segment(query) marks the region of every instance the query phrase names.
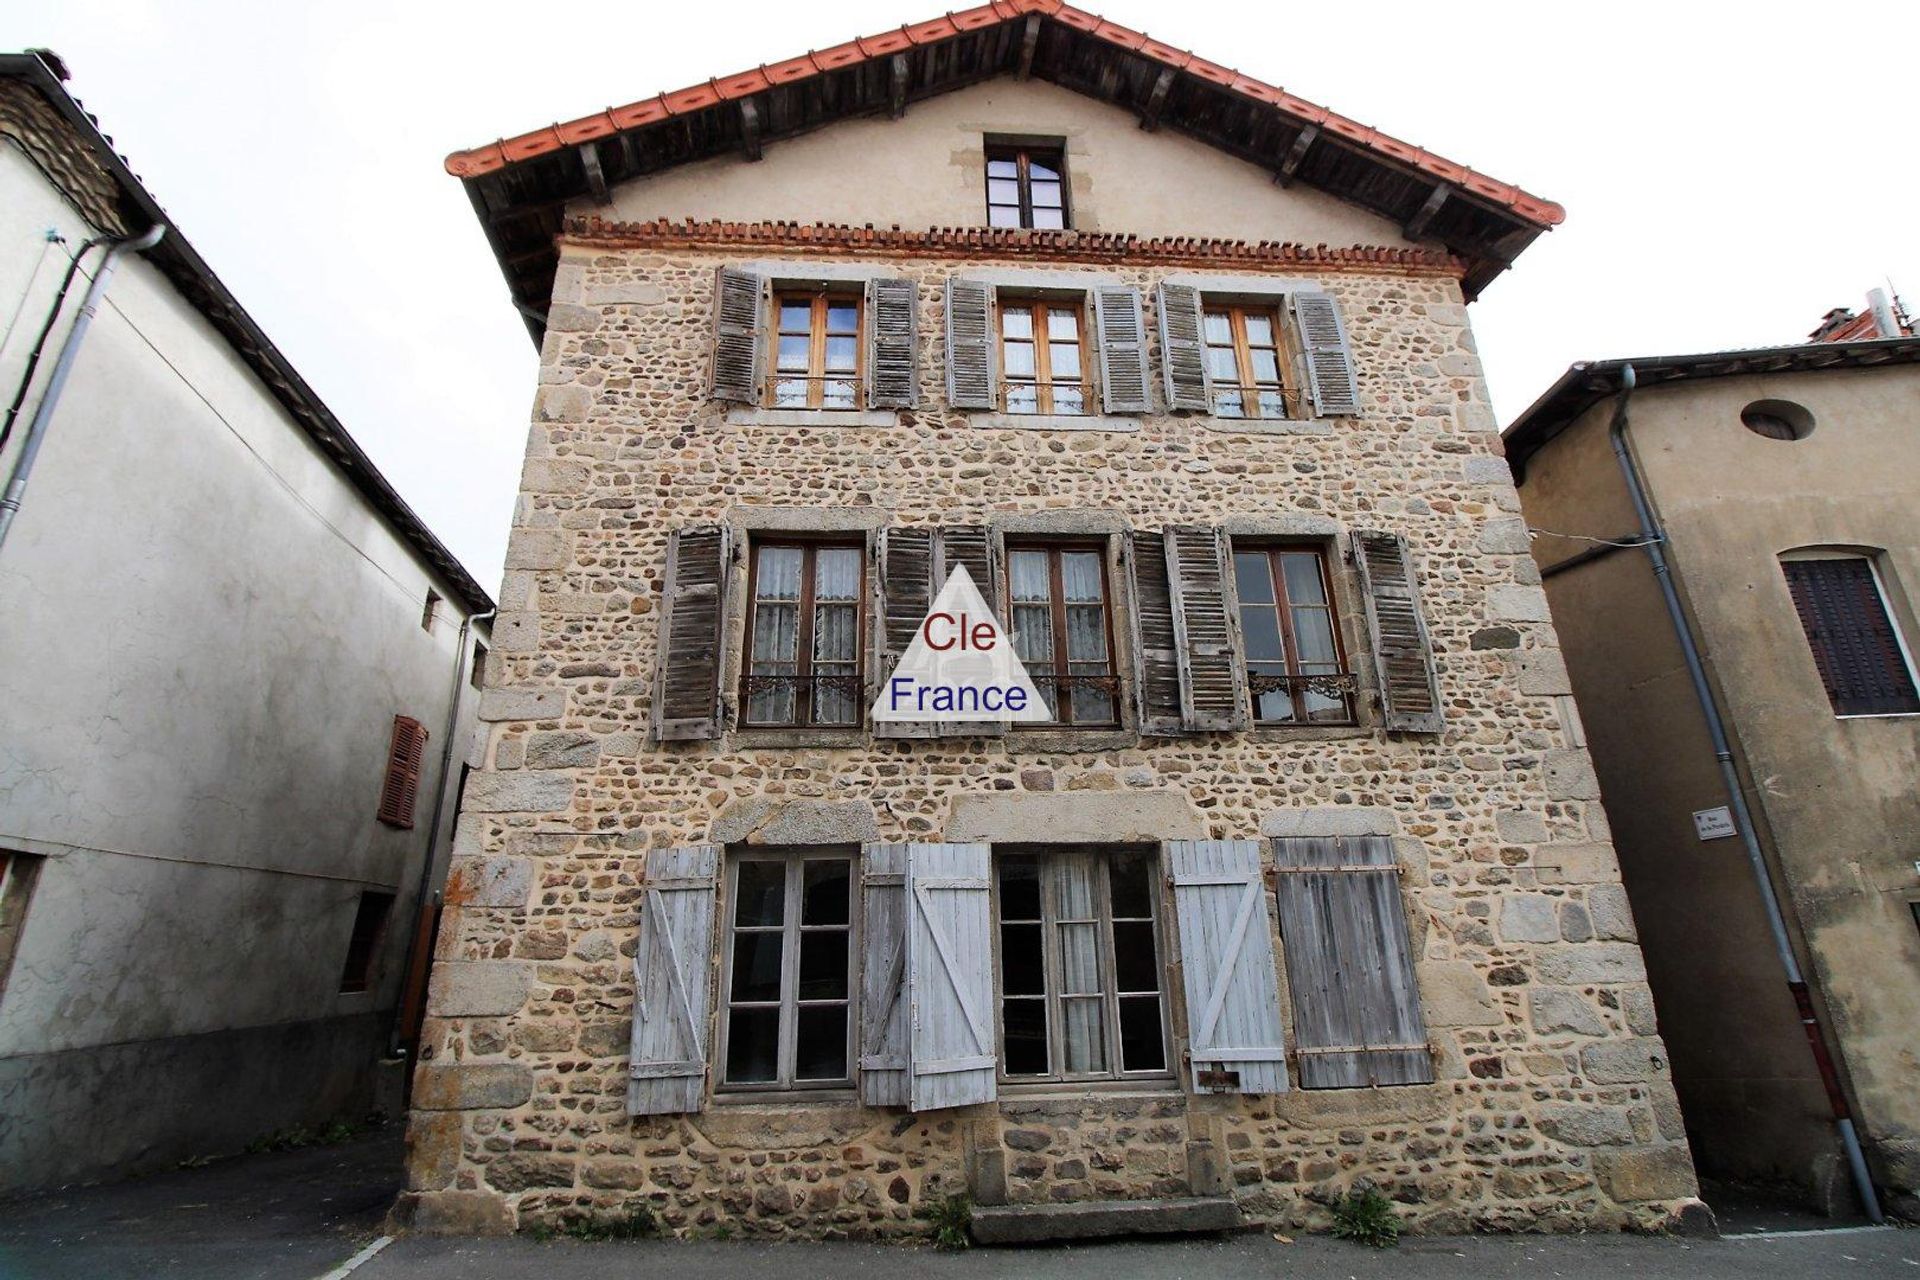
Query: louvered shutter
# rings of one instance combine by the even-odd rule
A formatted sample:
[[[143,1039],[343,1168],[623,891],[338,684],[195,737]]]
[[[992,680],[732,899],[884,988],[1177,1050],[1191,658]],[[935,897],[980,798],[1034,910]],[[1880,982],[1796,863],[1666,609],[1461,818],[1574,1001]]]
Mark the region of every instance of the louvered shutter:
[[[1385,715],[1385,727],[1392,732],[1441,733],[1444,724],[1431,645],[1422,614],[1408,544],[1399,534],[1357,530],[1353,535],[1354,561],[1359,571]]]
[[[1109,414],[1141,414],[1149,411],[1145,331],[1139,290],[1129,286],[1100,286],[1093,290],[1099,362],[1102,378],[1102,409]]]
[[[911,408],[918,404],[917,351],[917,307],[915,282],[907,279],[871,279],[866,286],[867,341],[866,366],[866,403],[871,407]]]
[[[377,815],[379,822],[401,829],[413,829],[419,785],[429,733],[425,726],[410,717],[398,715],[393,720],[387,761]]]
[[[991,609],[998,608],[997,575],[990,531],[984,526],[950,526],[940,529],[936,543],[934,590],[936,596],[957,564],[964,565],[978,590]],[[986,721],[937,723],[929,727],[931,736],[949,738],[991,736],[1004,734],[1008,726],[998,721]]]
[[[1228,595],[1225,538],[1217,527],[1169,526],[1164,538],[1180,682],[1182,723],[1191,731],[1228,731],[1244,728],[1248,721],[1245,675],[1235,648]]]
[[[925,528],[891,528],[880,531],[879,548],[881,609],[876,628],[878,688],[884,690],[888,678],[912,642],[931,607],[934,590],[935,531]],[[875,722],[871,729],[876,737],[920,738],[933,736],[931,725],[898,722]]]
[[[1156,291],[1156,310],[1160,342],[1164,391],[1170,408],[1203,411],[1211,409],[1211,386],[1203,339],[1203,319],[1200,290],[1190,286],[1160,283]]]
[[[1330,294],[1303,290],[1292,295],[1294,316],[1307,367],[1316,416],[1358,415],[1360,410],[1353,356],[1339,307]]]
[[[721,732],[720,670],[726,612],[725,592],[730,558],[730,534],[726,525],[693,526],[670,535],[662,599],[659,650],[653,688],[652,723],[657,741],[715,739]]]
[[[870,844],[863,846],[862,873],[863,888],[860,1050],[860,1090],[863,1103],[873,1106],[906,1106],[910,1103],[909,1072],[909,1009],[906,994],[905,954],[907,909],[906,895],[907,845],[898,844]]]
[[[767,283],[763,276],[723,265],[716,272],[712,382],[712,395],[717,399],[757,404],[765,363],[764,319],[766,312]]]
[[[1301,837],[1275,839],[1280,929],[1294,1007],[1299,1084],[1306,1088],[1336,1088],[1432,1082],[1433,1073],[1391,840],[1386,837]]]
[[[1902,714],[1920,710],[1920,698],[1869,560],[1861,557],[1783,561],[1782,566],[1797,615],[1805,633],[1824,688],[1836,715]]]
[[[950,407],[964,409],[993,409],[996,405],[995,370],[996,366],[991,317],[993,287],[985,283],[955,277],[947,280],[945,301],[946,361],[947,396]]]
[[[649,851],[642,886],[638,940],[633,965],[635,996],[627,1097],[627,1113],[637,1115],[694,1112],[704,1107],[710,963],[712,953],[719,846],[705,845]]]
[[[1257,841],[1177,841],[1164,846],[1174,893],[1189,1030],[1189,1055],[1195,1092],[1280,1093],[1288,1089],[1282,1012]]]
[[[908,907],[906,959],[910,1013],[910,1105],[915,1112],[992,1101],[996,1095],[997,1046],[993,1005],[989,846],[985,844],[915,844],[906,846]]]
[[[1182,680],[1164,537],[1159,533],[1142,531],[1129,534],[1126,553],[1130,591],[1129,612],[1133,631],[1134,688],[1139,732],[1147,736],[1177,736],[1183,733]]]

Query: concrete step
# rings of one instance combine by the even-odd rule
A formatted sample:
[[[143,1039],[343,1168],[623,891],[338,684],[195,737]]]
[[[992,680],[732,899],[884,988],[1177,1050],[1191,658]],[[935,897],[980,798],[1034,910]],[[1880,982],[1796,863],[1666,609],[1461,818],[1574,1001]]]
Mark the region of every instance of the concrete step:
[[[1015,1244],[1121,1236],[1184,1234],[1239,1230],[1245,1223],[1236,1202],[1228,1197],[1196,1197],[1154,1200],[1100,1201],[1057,1204],[1020,1204],[974,1207],[971,1232],[979,1243],[992,1245]]]

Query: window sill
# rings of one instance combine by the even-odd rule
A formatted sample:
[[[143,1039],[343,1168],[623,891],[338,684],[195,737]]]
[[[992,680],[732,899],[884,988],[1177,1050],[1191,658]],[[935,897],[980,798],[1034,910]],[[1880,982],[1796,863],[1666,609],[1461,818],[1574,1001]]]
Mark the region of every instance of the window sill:
[[[737,727],[732,734],[732,746],[743,749],[806,747],[817,747],[857,749],[867,745],[869,735],[864,727],[850,726],[839,728],[811,727],[769,727]]]
[[[815,1089],[733,1089],[724,1087],[715,1090],[710,1098],[716,1107],[754,1106],[776,1106],[784,1110],[797,1105],[813,1104],[836,1107],[861,1106],[857,1090],[848,1084]]]
[[[1335,741],[1371,738],[1374,730],[1362,725],[1269,725],[1257,724],[1250,727],[1247,734],[1256,741]]]
[[[1181,1095],[1184,1091],[1180,1080],[1171,1076],[1153,1078],[1073,1081],[1019,1081],[1002,1079],[997,1083],[1000,1099],[1021,1101],[1074,1100],[1094,1096],[1109,1098],[1127,1096],[1158,1098]]]
[[[1080,729],[1062,728],[1028,728],[1014,727],[1003,737],[1009,752],[1066,753],[1126,750],[1139,745],[1140,737],[1134,730],[1123,728]]]
[[[1920,712],[1890,712],[1888,713],[1836,713],[1835,719],[1842,721],[1881,720],[1920,719]]]
[[[842,410],[832,409],[787,409],[741,406],[734,406],[727,411],[726,420],[729,425],[800,427],[891,427],[899,425],[900,410],[886,409]]]
[[[1141,429],[1140,422],[1135,418],[1104,415],[1064,415],[980,413],[972,416],[972,427],[983,430],[1011,429],[1028,430],[1086,431],[1116,433],[1138,433]]]
[[[1328,436],[1334,433],[1334,425],[1331,420],[1322,418],[1294,419],[1223,419],[1210,416],[1194,416],[1207,429],[1225,434],[1238,434],[1276,436]]]

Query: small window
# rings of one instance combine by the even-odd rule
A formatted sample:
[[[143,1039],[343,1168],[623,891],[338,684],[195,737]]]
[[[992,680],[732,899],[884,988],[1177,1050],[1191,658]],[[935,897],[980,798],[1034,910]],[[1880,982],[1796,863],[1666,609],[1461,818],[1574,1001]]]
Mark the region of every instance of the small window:
[[[1069,226],[1066,199],[1063,150],[1056,147],[1040,148],[997,145],[986,150],[988,224],[993,227],[1043,229],[1063,229]]]
[[[1085,413],[1090,391],[1085,376],[1083,309],[1077,302],[1002,299],[999,308],[1005,407],[1010,415],[1081,415]]]
[[[376,957],[384,936],[394,898],[391,893],[369,890],[361,894],[353,924],[339,987],[342,995],[368,991]]]
[[[1059,849],[1009,852],[996,858],[1002,1070],[1008,1080],[1068,1080],[1109,1079],[1165,1073],[1168,1064],[1158,929],[1159,884],[1154,854],[1139,850]]]
[[[19,939],[23,931],[35,884],[45,860],[42,856],[0,850],[0,995],[5,991]]]
[[[854,860],[845,854],[826,852],[793,856],[741,857],[732,861],[727,939],[726,1012],[723,1084],[733,1087],[786,1088],[844,1085],[850,1082]]]
[[[864,610],[864,549],[861,544],[756,542],[753,551],[747,645],[749,659],[743,681],[744,724],[750,726],[852,726],[861,723]]]
[[[421,621],[422,629],[431,632],[437,617],[437,612],[442,598],[434,591],[430,589],[426,593]]]
[[[775,298],[777,319],[771,395],[772,407],[847,410],[860,407],[862,299],[856,294],[781,291]]]
[[[1287,386],[1281,343],[1281,328],[1278,312],[1271,308],[1207,305],[1203,318],[1206,355],[1213,391],[1213,413],[1220,418],[1280,419],[1299,416],[1296,394]]]
[[[1007,551],[1009,616],[1015,649],[1059,725],[1110,726],[1118,723],[1119,683],[1113,668],[1112,626],[1104,549],[1097,545],[1010,546]]]
[[[1815,425],[1812,413],[1803,406],[1795,402],[1773,399],[1762,399],[1750,403],[1741,411],[1741,423],[1751,431],[1766,438],[1784,441],[1798,441],[1810,435]]]
[[[1906,648],[1892,618],[1874,564],[1863,555],[1785,560],[1782,565],[1795,609],[1808,641],[1816,666],[1835,715],[1846,716],[1920,713],[1920,702]]]
[[[377,817],[382,823],[402,829],[412,829],[420,777],[429,733],[420,722],[405,716],[396,716],[393,721],[387,762]]]
[[[488,651],[486,646],[477,642],[474,646],[471,667],[469,676],[471,687],[477,690],[484,689]]]
[[[1354,685],[1344,659],[1324,553],[1310,546],[1235,546],[1233,556],[1243,642],[1256,722],[1270,724],[1351,724],[1354,720]]]

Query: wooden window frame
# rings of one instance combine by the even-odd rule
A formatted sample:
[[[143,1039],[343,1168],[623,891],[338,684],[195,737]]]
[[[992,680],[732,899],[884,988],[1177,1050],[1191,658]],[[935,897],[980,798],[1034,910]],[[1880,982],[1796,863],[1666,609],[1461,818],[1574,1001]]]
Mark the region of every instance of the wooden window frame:
[[[714,1039],[713,1074],[716,1092],[732,1094],[809,1093],[850,1089],[857,1081],[863,909],[860,853],[852,847],[806,846],[773,853],[728,853],[721,930],[722,964],[717,1033]],[[734,1001],[732,987],[739,890],[739,868],[748,863],[782,864],[785,876],[782,923],[778,928],[783,936],[775,1080],[734,1082],[727,1079],[733,1008],[768,1008],[771,1001]],[[841,925],[807,926],[800,921],[800,900],[804,884],[805,862],[845,861],[849,875],[847,995],[844,1000],[799,1000],[800,936],[806,932],[834,932]],[[802,1004],[817,1006],[844,1005],[846,1012],[846,1073],[834,1079],[796,1079],[798,1012]],[[748,932],[771,932],[771,927],[748,926]]]
[[[1241,633],[1241,661],[1246,673],[1251,723],[1258,727],[1287,728],[1344,728],[1358,725],[1357,690],[1342,629],[1333,571],[1334,558],[1326,546],[1314,543],[1296,543],[1233,539],[1228,546],[1228,569],[1234,580],[1233,626]],[[1289,597],[1281,557],[1288,554],[1313,554],[1318,565],[1339,675],[1347,686],[1343,694],[1346,715],[1339,719],[1310,719],[1307,715],[1307,680],[1312,677],[1302,670],[1293,615],[1294,606]],[[1258,554],[1266,558],[1274,599],[1268,606],[1276,612],[1286,663],[1288,680],[1298,682],[1288,691],[1295,711],[1292,719],[1265,719],[1260,716],[1261,692],[1254,687],[1253,661],[1245,646],[1242,611],[1250,606],[1239,595],[1234,557],[1239,554]],[[1301,609],[1323,607],[1316,605],[1300,605]]]
[[[1209,315],[1224,314],[1229,323],[1238,382],[1229,385],[1213,377],[1210,410],[1216,417],[1221,390],[1236,391],[1242,396],[1242,411],[1238,417],[1224,420],[1285,420],[1301,418],[1298,390],[1287,343],[1287,331],[1278,303],[1245,304],[1210,301],[1202,297],[1200,345],[1211,378],[1211,351],[1225,348],[1207,341],[1206,322]],[[1274,355],[1278,382],[1269,387],[1258,382],[1253,369],[1253,346],[1247,336],[1248,317],[1266,318],[1272,326]],[[1259,398],[1262,391],[1278,391],[1282,409],[1276,418],[1262,413]]]
[[[1066,148],[1059,144],[1035,145],[1011,143],[989,144],[984,147],[983,183],[989,227],[1000,230],[1069,230],[1073,228],[1070,187],[1066,165]],[[1058,228],[1038,228],[1034,226],[1031,167],[1035,161],[1045,164],[1059,174],[1061,193],[1060,211],[1062,226]],[[1018,226],[1014,228],[998,226],[992,222],[993,209],[1016,207],[992,200],[991,162],[1012,160],[1016,167]]]
[[[1114,601],[1106,541],[1056,541],[1020,539],[1008,541],[1002,551],[1005,617],[1010,628],[1014,615],[1012,557],[1018,552],[1042,552],[1048,555],[1049,612],[1054,640],[1051,671],[1044,673],[1052,678],[1059,712],[1055,719],[1018,726],[1022,728],[1109,730],[1123,726],[1122,702],[1124,691],[1119,674],[1114,638]],[[1096,555],[1100,568],[1107,669],[1101,678],[1108,680],[1108,695],[1112,705],[1112,718],[1101,721],[1078,721],[1072,717],[1072,690],[1087,677],[1073,675],[1066,645],[1067,629],[1061,554],[1067,552],[1088,552]]]
[[[757,537],[749,535],[745,627],[740,661],[739,724],[743,729],[860,729],[866,719],[866,629],[868,625],[868,555],[864,541],[829,538]],[[790,721],[751,721],[755,629],[758,617],[758,559],[762,548],[795,549],[802,551],[801,584],[796,631],[794,718]],[[815,564],[817,551],[822,548],[851,550],[859,553],[859,579],[853,604],[855,609],[854,684],[855,717],[847,721],[821,722],[814,718],[813,638],[815,615]]]
[[[1779,559],[1783,576],[1789,587],[1789,601],[1821,680],[1822,690],[1836,719],[1847,720],[1920,716],[1920,675],[1901,614],[1897,609],[1878,555],[1866,550],[1785,552]],[[1909,686],[1916,691],[1915,705],[1908,709],[1895,711],[1846,711],[1841,709],[1838,691],[1826,688],[1826,672],[1821,668],[1819,652],[1792,597],[1791,566],[1812,562],[1859,562],[1866,566],[1878,606],[1893,639],[1894,653],[1906,675]]]
[[[992,848],[991,912],[994,1014],[997,1039],[996,1081],[1007,1086],[1111,1085],[1175,1080],[1175,1046],[1172,1033],[1172,990],[1169,980],[1167,883],[1157,850],[1147,846],[995,844]],[[1006,1068],[1005,990],[1001,935],[1001,872],[1003,856],[1031,856],[1043,860],[1061,853],[1091,853],[1100,864],[1095,900],[1106,1058],[1111,1068],[1102,1072],[1069,1073],[1057,1068],[1065,1061],[1059,946],[1055,933],[1062,922],[1053,901],[1055,896],[1043,869],[1041,877],[1042,958],[1049,1070],[1046,1074],[1009,1074]],[[1123,1071],[1117,968],[1113,932],[1111,869],[1113,856],[1131,852],[1142,853],[1150,862],[1152,918],[1160,1016],[1163,1066],[1158,1069]]]
[[[999,394],[1003,413],[1024,417],[1055,416],[1090,416],[1094,393],[1089,374],[1090,366],[1084,301],[1055,299],[1028,296],[995,297],[995,355],[1001,371]],[[1075,381],[1056,381],[1052,375],[1048,318],[1054,314],[1070,314],[1075,318],[1075,341],[1079,351],[1080,375]],[[1005,373],[1007,337],[1004,320],[1008,308],[1028,311],[1032,317],[1032,336],[1010,341],[1027,343],[1033,348],[1034,372],[1030,377],[1016,377]],[[1036,394],[1035,408],[1029,413],[1011,408],[1011,390],[1016,386],[1033,386]],[[1055,405],[1056,387],[1078,387],[1081,398],[1081,409],[1058,409]]]
[[[868,321],[863,293],[844,288],[775,286],[771,296],[772,313],[768,325],[770,347],[767,358],[767,382],[764,392],[765,407],[780,409],[805,409],[826,412],[852,412],[865,408],[866,328]],[[780,326],[784,307],[804,302],[810,307],[808,368],[805,374],[783,373],[778,367],[781,337],[801,335],[785,333]],[[825,368],[828,309],[836,303],[854,306],[855,363],[853,371],[829,373]],[[778,384],[804,378],[806,382],[806,402],[803,406],[778,403]],[[848,405],[824,404],[824,386],[828,380],[852,382],[853,402]]]

